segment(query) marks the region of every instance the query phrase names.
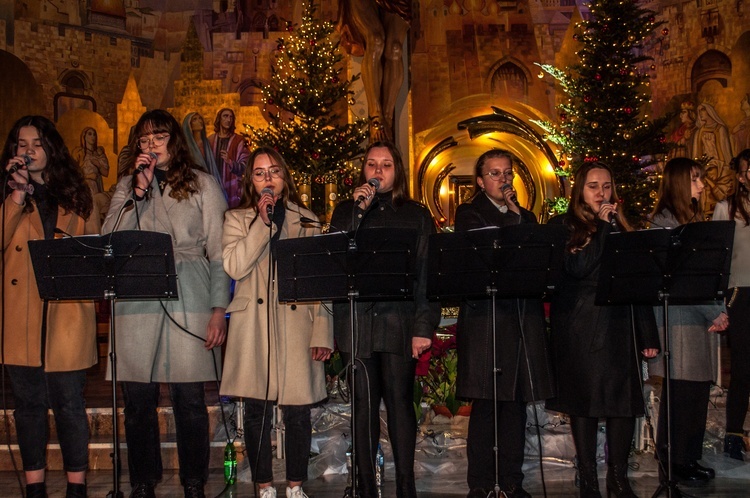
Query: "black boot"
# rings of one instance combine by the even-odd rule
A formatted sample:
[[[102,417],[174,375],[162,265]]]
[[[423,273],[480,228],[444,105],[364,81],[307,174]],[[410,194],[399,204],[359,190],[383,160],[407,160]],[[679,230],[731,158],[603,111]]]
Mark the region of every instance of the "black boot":
[[[26,484],[26,498],[47,498],[46,486],[45,482],[37,482],[39,483]]]
[[[87,488],[85,483],[74,483],[68,482],[66,492],[66,498],[87,498]]]
[[[599,487],[597,468],[595,464],[591,465],[579,464],[578,467],[580,498],[601,498]]]
[[[184,484],[184,494],[185,498],[205,498],[204,489],[204,484],[202,480],[192,479],[187,479]]]
[[[627,465],[619,465],[614,463],[609,465],[606,480],[607,497],[609,498],[613,494],[618,498],[637,498],[630,485],[627,475]]]
[[[724,453],[731,458],[737,460],[744,461],[743,452],[745,449],[743,434],[727,433],[724,440]]]

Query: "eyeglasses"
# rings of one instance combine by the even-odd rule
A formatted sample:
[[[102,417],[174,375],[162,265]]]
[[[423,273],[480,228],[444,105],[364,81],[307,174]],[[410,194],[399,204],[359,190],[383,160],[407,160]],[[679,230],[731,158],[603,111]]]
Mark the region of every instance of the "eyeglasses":
[[[138,139],[138,144],[141,149],[147,148],[150,144],[154,147],[162,146],[165,142],[170,136],[170,134],[163,134],[159,135],[153,135],[150,137],[145,136]]]
[[[515,174],[512,170],[503,172],[495,170],[486,173],[485,175],[489,176],[493,181],[500,181],[501,177],[510,179],[514,178]]]
[[[255,181],[262,181],[269,175],[273,178],[281,178],[282,174],[282,169],[279,167],[271,167],[266,169],[262,168],[257,168],[252,171],[253,179]]]

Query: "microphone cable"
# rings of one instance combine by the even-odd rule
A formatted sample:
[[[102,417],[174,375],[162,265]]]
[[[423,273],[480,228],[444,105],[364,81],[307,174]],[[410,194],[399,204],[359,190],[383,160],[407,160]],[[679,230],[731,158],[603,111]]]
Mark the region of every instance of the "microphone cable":
[[[7,192],[9,175],[3,174],[2,200],[2,206],[1,210],[2,218],[2,259],[0,273],[0,278],[2,278],[2,302],[0,306],[0,329],[2,332],[2,339],[0,342],[0,367],[2,371],[0,374],[0,385],[2,389],[2,408],[6,438],[6,444],[20,491],[20,496],[25,497],[25,490],[18,466],[11,445],[11,431],[7,408],[6,390],[5,342],[6,338],[5,317],[6,277],[6,265],[5,261],[6,243],[5,233],[6,223],[6,204],[10,195]]]

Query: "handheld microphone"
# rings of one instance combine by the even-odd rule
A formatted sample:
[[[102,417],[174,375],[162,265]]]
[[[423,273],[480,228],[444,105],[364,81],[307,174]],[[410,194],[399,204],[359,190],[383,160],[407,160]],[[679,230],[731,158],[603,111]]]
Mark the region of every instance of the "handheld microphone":
[[[515,205],[520,207],[518,203],[517,198],[515,193],[512,189],[512,188],[511,184],[506,183],[502,185],[501,190],[503,193],[506,199],[511,201]]]
[[[376,191],[378,190],[380,185],[380,181],[376,178],[372,178],[367,181],[367,184],[373,187]],[[362,202],[366,199],[364,195],[359,195],[355,202],[355,206],[359,205]]]
[[[618,212],[614,211],[609,214],[609,218],[608,220],[614,230],[618,230],[618,222],[617,224]],[[604,201],[603,203],[602,201],[602,206],[607,205],[611,205],[612,203],[608,201]]]
[[[270,204],[266,206],[266,212],[269,217],[273,217],[274,208],[274,204]],[[273,198],[274,193],[272,189],[267,187],[261,190],[260,194],[263,195],[268,194],[272,196]]]
[[[24,162],[24,164],[23,165],[13,164],[9,170],[8,171],[8,175],[11,175],[16,172],[23,167],[28,167],[32,160],[30,156],[26,154],[24,154],[21,156]]]
[[[140,164],[136,169],[135,172],[136,175],[143,172],[143,171],[146,167],[151,165]],[[152,151],[147,154],[151,157],[152,160],[157,160],[158,156]]]

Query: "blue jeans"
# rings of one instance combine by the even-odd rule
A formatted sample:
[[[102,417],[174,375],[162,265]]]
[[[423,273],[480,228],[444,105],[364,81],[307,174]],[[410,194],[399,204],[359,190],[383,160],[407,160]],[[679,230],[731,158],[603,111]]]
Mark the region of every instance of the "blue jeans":
[[[45,372],[43,367],[31,367],[6,365],[12,387],[15,403],[14,418],[24,471],[40,470],[46,468],[46,449],[49,437],[48,410],[52,409],[63,459],[64,470],[68,472],[78,472],[88,470],[88,452],[89,430],[83,393],[86,377],[85,370],[62,372]]]
[[[161,480],[163,468],[162,464],[157,409],[160,391],[160,383],[121,382],[125,405],[124,414],[130,481],[132,485],[144,483],[155,484]],[[188,480],[198,480],[205,483],[208,477],[209,450],[209,426],[203,382],[168,384],[175,420],[180,479],[183,484]]]
[[[254,483],[263,484],[273,482],[272,457],[272,450],[270,440],[273,401],[265,402],[259,399],[245,398],[245,409],[244,418],[247,455]],[[285,443],[286,477],[287,481],[307,481],[307,474],[311,444],[311,405],[281,405],[285,432]],[[264,404],[266,407],[264,415]]]

